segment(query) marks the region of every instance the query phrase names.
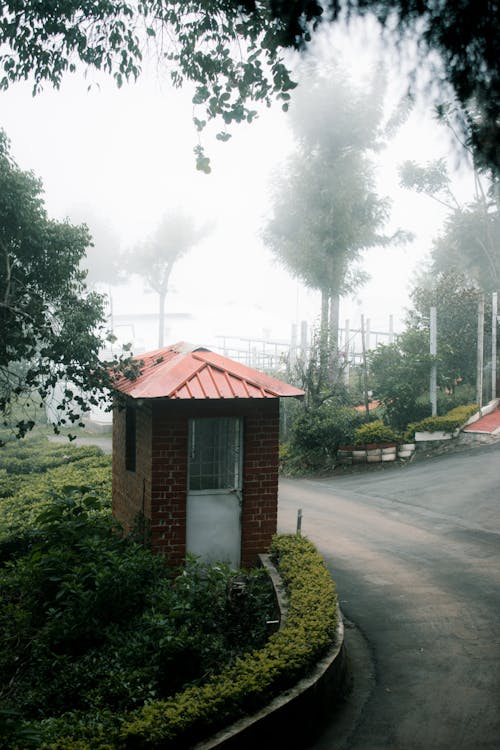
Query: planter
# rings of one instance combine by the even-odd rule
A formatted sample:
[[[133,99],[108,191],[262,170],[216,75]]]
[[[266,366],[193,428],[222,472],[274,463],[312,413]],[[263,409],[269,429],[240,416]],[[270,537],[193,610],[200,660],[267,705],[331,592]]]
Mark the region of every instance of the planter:
[[[459,430],[456,430],[452,433],[441,431],[437,431],[429,432],[425,431],[419,432],[415,432],[415,441],[418,442],[442,441],[451,439],[459,434]]]
[[[395,452],[393,453],[383,453],[381,457],[382,462],[396,461],[396,454]]]
[[[352,457],[355,459],[362,459],[366,458],[367,453],[366,450],[353,450],[352,453]]]
[[[400,444],[398,452],[400,453],[403,451],[407,451],[411,452],[415,451],[416,448],[415,443],[410,443],[406,444]]]
[[[414,450],[402,450],[404,451],[399,451],[398,456],[398,458],[404,459],[411,458],[414,454]]]

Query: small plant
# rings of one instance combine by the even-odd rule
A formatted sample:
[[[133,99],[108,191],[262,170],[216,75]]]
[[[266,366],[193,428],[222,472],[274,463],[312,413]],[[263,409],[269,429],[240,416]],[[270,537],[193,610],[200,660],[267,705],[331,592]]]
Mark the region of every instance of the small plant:
[[[356,445],[363,445],[375,443],[380,443],[397,442],[398,438],[397,434],[380,420],[377,420],[363,425],[355,430],[353,443]]]

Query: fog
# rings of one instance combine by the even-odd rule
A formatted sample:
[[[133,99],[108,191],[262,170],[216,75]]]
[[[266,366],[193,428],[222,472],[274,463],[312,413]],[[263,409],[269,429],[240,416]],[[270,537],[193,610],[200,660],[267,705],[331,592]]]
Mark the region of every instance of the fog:
[[[260,236],[270,209],[272,174],[294,147],[287,116],[278,105],[260,109],[256,122],[234,127],[231,140],[222,144],[214,138],[221,124],[208,128],[201,139],[213,167],[210,176],[196,171],[193,150],[199,139],[192,122],[192,87],[173,91],[152,63],[136,84],[127,84],[119,91],[110,79],[94,73],[67,77],[59,91],[48,89],[32,98],[30,83],[20,83],[0,95],[0,123],[11,140],[13,156],[23,169],[30,169],[43,180],[47,210],[53,218],[87,223],[95,236],[95,250],[89,253],[89,281],[105,278],[96,288],[111,296],[116,335],[122,341],[133,339],[138,352],[157,346],[157,326],[152,318],[140,324],[126,319],[133,313],[156,313],[157,299],[136,276],[124,281],[111,273],[106,259],[134,249],[156,230],[166,210],[187,211],[198,224],[210,223],[211,233],[174,266],[167,301],[167,343],[186,339],[198,344],[217,345],[219,335],[289,340],[292,324],[306,319],[311,326],[319,314],[319,294],[305,288],[275,262]],[[362,312],[374,329],[387,330],[390,314],[398,331],[402,327],[409,289],[447,212],[427,197],[403,191],[398,185],[397,167],[405,158],[421,162],[448,155],[452,168],[456,161],[448,132],[432,118],[432,104],[421,97],[390,146],[377,157],[378,190],[393,199],[392,215],[388,230],[398,227],[414,233],[414,241],[406,246],[367,251],[363,266],[372,278],[354,296],[341,300],[341,321],[349,317],[352,326],[358,325]],[[396,103],[407,85],[394,52],[384,48],[370,23],[358,23],[351,28],[324,29],[308,54],[325,59],[341,55],[353,78],[362,81],[382,54],[389,74],[388,107]],[[472,194],[473,182],[463,164],[454,175],[457,193],[465,200]],[[299,55],[292,55],[290,65],[300,66]]]

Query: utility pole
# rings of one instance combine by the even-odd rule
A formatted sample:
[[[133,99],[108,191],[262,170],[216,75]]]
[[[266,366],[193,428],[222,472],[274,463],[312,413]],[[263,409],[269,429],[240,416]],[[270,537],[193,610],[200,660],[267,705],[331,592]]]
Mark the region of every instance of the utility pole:
[[[430,379],[430,392],[431,412],[432,416],[437,416],[437,366],[436,362],[437,350],[437,312],[436,307],[430,307],[430,355],[433,360],[431,364]]]
[[[497,312],[498,304],[497,300],[498,296],[495,291],[492,295],[492,333],[491,352],[492,366],[491,370],[492,384],[492,400],[496,399],[497,393],[497,365]]]
[[[484,312],[485,304],[484,295],[481,294],[478,301],[478,318],[477,341],[477,381],[476,400],[479,407],[482,407],[483,399],[483,369],[484,347]]]
[[[344,358],[345,364],[344,377],[346,385],[349,386],[350,368],[349,356],[350,334],[350,322],[347,318],[345,321],[344,352]]]
[[[369,422],[369,408],[368,389],[367,366],[366,355],[365,332],[364,316],[365,315],[361,314],[361,331],[362,351],[363,373],[363,391],[364,395],[365,415],[366,422]]]

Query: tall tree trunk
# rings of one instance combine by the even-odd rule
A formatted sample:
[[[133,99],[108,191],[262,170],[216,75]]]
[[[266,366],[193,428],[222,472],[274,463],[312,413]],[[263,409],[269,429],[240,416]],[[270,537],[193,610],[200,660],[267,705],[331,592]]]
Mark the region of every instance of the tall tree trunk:
[[[338,348],[339,324],[339,318],[340,298],[338,294],[331,294],[330,299],[329,331],[329,349],[332,354],[336,355]]]
[[[328,370],[329,352],[329,299],[330,299],[328,290],[322,288],[321,293],[321,311],[320,332],[319,353],[320,375],[320,380],[322,383],[326,383]]]
[[[166,291],[159,292],[159,329],[158,348],[162,348],[164,345],[164,337],[165,309]]]
[[[329,332],[328,339],[329,343],[328,350],[328,379],[331,386],[335,383],[337,375],[338,357],[339,318],[339,313],[340,299],[338,294],[331,294],[329,300]]]

